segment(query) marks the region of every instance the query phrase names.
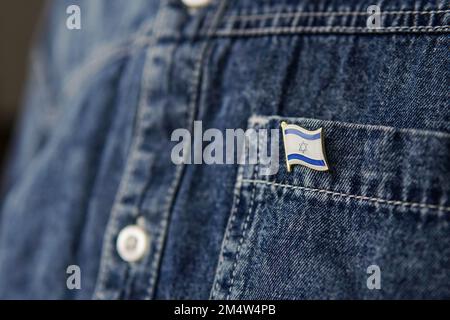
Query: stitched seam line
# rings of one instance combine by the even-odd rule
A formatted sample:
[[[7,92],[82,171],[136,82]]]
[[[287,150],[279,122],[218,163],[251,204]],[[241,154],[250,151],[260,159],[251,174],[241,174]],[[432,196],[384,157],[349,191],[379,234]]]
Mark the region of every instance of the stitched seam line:
[[[226,295],[226,300],[230,300],[231,295],[235,277],[237,272],[237,265],[240,257],[240,253],[244,240],[245,240],[250,219],[253,213],[253,209],[256,190],[256,188],[254,188],[252,192],[252,194],[250,204],[250,209],[244,222],[244,224],[242,230],[242,234],[239,240],[239,242],[234,259],[233,265],[232,268],[232,273],[230,279],[230,284],[228,290],[227,297]]]
[[[186,166],[184,163],[181,165],[176,167],[176,173],[165,200],[166,205],[164,206],[163,217],[159,227],[162,231],[160,235],[158,235],[157,247],[153,261],[151,265],[151,276],[147,293],[147,299],[152,298],[157,277],[158,277],[158,270],[161,260],[161,255],[166,238],[168,225],[172,207],[176,197],[183,175]],[[187,125],[192,129],[198,106],[198,99],[200,94],[201,78],[205,58],[210,54],[210,42],[207,38],[200,50],[194,66],[193,75],[189,86],[190,96],[187,117]],[[213,30],[217,28],[220,17],[225,9],[225,3],[223,2],[217,9],[217,11],[213,14],[212,21],[209,27],[209,34],[213,33]]]
[[[133,135],[133,140],[134,142],[131,148],[120,186],[115,198],[107,228],[105,234],[103,243],[102,254],[100,262],[100,268],[97,285],[93,296],[102,299],[105,297],[103,291],[106,291],[107,272],[111,269],[113,246],[112,240],[118,229],[119,209],[123,197],[128,193],[129,181],[131,175],[134,169],[134,165],[139,156],[137,149],[140,142],[137,129]],[[140,103],[137,112],[137,119],[141,119],[142,108]],[[145,65],[143,72],[143,76],[144,78],[148,69]],[[137,127],[141,126],[137,123]]]
[[[231,295],[235,277],[237,272],[237,266],[240,256],[240,252],[245,239],[247,234],[247,230],[251,216],[253,215],[254,207],[254,201],[256,192],[256,188],[253,188],[249,207],[249,211],[246,216],[242,230],[242,234],[239,240],[239,242],[232,267],[232,273],[230,279],[230,284],[228,290],[227,297],[226,295],[226,300],[230,300]],[[252,175],[256,177],[258,173],[258,162],[254,167]],[[258,145],[257,157],[259,160],[259,150],[261,149]],[[255,127],[256,131],[258,128],[256,125]],[[246,179],[241,180],[244,182]]]
[[[225,248],[229,242],[230,235],[232,227],[236,218],[236,214],[240,203],[240,199],[242,186],[242,179],[244,166],[240,166],[238,171],[238,175],[234,194],[235,198],[231,212],[231,216],[227,225],[228,226],[225,233],[225,237],[223,242],[221,246],[221,251],[218,265],[216,273],[217,273],[213,290],[210,296],[214,300],[218,291],[220,290],[219,283],[219,279],[221,279],[223,275],[222,266],[224,262],[224,252]]]
[[[111,211],[103,240],[103,244],[98,275],[93,297],[94,298],[104,299],[106,289],[107,275],[113,264],[113,253],[114,248],[112,240],[117,232],[119,227],[120,210],[123,197],[129,192],[129,181],[134,170],[136,163],[141,155],[139,150],[143,138],[140,134],[142,125],[142,119],[145,109],[145,100],[147,96],[148,83],[152,54],[152,50],[147,50],[140,84],[141,86],[139,102],[136,112],[136,121],[133,130],[132,144],[128,154],[125,167]],[[155,19],[151,24],[151,28],[160,23],[162,13],[161,4]],[[158,34],[158,30],[150,39],[150,44],[157,40]]]
[[[230,15],[225,18],[228,19],[237,21],[260,20],[279,18],[307,17],[312,17],[319,16],[317,17],[330,16],[366,16],[372,14],[367,12],[361,11],[328,11],[306,12],[301,12],[297,11],[295,12],[269,13],[262,14],[236,15]],[[450,10],[431,10],[429,11],[381,11],[379,15],[430,15],[439,14],[450,13]]]
[[[372,34],[388,32],[430,32],[445,32],[450,31],[450,25],[446,25],[444,26],[431,27],[427,26],[407,27],[391,27],[371,29],[364,27],[331,27],[327,26],[317,27],[280,27],[262,28],[240,29],[224,29],[218,30],[213,34],[216,36],[232,36],[259,35],[282,34],[289,34],[305,32],[337,32],[335,33],[344,32],[351,33],[355,32],[360,33],[372,33]]]
[[[253,115],[249,120],[254,124],[267,125],[268,122],[272,120],[289,120],[295,122],[302,121],[307,122],[311,122],[315,124],[327,124],[339,127],[340,128],[345,128],[369,131],[380,131],[384,133],[389,133],[398,132],[402,134],[405,134],[423,137],[431,137],[442,138],[446,139],[450,138],[450,133],[438,131],[433,131],[421,129],[407,128],[398,128],[381,125],[368,124],[354,123],[345,122],[341,121],[321,120],[311,118],[293,117],[269,116]]]
[[[311,188],[307,187],[284,184],[261,180],[243,179],[242,182],[244,183],[263,184],[278,187],[287,188],[306,191],[325,194],[337,197],[353,199],[362,200],[374,203],[385,204],[395,206],[399,206],[411,208],[423,208],[441,211],[445,211],[450,212],[450,207],[430,204],[423,203],[402,201],[394,200],[389,200],[380,198],[357,195],[350,194],[332,191],[331,190]]]

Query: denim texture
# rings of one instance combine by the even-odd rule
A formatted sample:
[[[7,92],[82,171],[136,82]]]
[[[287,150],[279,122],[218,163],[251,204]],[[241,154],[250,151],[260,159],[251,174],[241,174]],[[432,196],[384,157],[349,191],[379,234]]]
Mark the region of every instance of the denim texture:
[[[345,1],[243,0],[215,1],[199,10],[188,10],[179,0],[54,1],[48,8],[41,35],[31,56],[30,78],[1,199],[0,234],[0,298],[89,299],[237,299],[450,298],[450,185],[449,30],[450,9],[446,1]],[[312,130],[323,127],[330,172],[317,172],[297,165],[290,174],[285,170],[283,145],[280,140],[280,171],[273,176],[263,176],[257,165],[174,165],[171,161],[171,133],[180,127],[192,130],[194,120],[202,120],[204,128],[253,128],[278,129],[282,120]],[[115,243],[120,230],[138,219],[142,218],[150,238],[149,251],[141,261],[128,264],[117,255]],[[77,3],[82,11],[82,30],[65,29],[66,6]],[[82,290],[66,289],[67,265],[80,265]],[[374,264],[381,268],[381,290],[370,290],[366,287],[367,267]],[[381,9],[381,29],[367,29],[367,6],[377,3]]]

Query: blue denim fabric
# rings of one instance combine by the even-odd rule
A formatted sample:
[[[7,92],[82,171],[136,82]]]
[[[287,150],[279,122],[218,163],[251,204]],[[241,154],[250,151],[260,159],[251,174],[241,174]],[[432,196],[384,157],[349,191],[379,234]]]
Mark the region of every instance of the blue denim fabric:
[[[31,71],[22,117],[6,177],[1,205],[0,240],[0,298],[91,299],[233,299],[450,298],[450,189],[449,26],[450,9],[446,1],[396,1],[254,0],[214,1],[204,8],[189,10],[179,0],[87,1],[54,1],[47,12],[41,36],[31,57]],[[278,129],[282,120],[312,130],[323,126],[330,172],[317,172],[297,165],[289,174],[282,161],[276,175],[263,176],[258,165],[174,165],[171,161],[171,133],[178,128],[192,129],[194,119],[203,121],[203,128],[255,128]],[[115,244],[120,230],[140,218],[150,237],[150,250],[140,262],[128,263],[119,257]],[[77,3],[82,11],[82,30],[66,30],[66,6]],[[79,264],[82,274],[82,290],[66,289],[66,267]],[[367,6],[378,3],[382,12],[380,29],[367,29]],[[381,270],[381,290],[369,290],[366,285],[368,266],[377,264]],[[284,149],[280,140],[280,159],[284,159]]]

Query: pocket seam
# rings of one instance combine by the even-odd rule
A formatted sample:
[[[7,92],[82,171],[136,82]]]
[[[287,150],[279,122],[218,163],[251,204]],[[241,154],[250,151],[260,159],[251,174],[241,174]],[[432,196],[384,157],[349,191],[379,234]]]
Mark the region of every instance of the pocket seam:
[[[365,11],[312,11],[308,12],[298,11],[293,12],[271,12],[256,14],[242,14],[230,15],[226,17],[226,19],[241,20],[259,20],[263,19],[286,18],[294,18],[298,16],[304,16],[308,17],[313,16],[333,16],[337,15],[348,16],[355,16],[353,15],[362,16],[368,16],[369,14]],[[443,14],[450,13],[450,10],[408,10],[404,11],[400,10],[393,11],[381,11],[379,15],[426,15]]]
[[[278,35],[283,35],[305,33],[338,33],[351,34],[355,33],[368,34],[396,33],[400,32],[409,33],[428,33],[441,32],[445,33],[450,31],[450,25],[445,25],[443,26],[426,26],[408,27],[404,26],[392,27],[382,27],[375,29],[370,29],[363,27],[334,27],[326,26],[308,27],[309,26],[296,27],[260,28],[233,30],[217,30],[214,35],[218,37],[236,37],[255,36]]]
[[[252,187],[249,206],[249,211],[245,214],[245,218],[241,226],[241,230],[236,231],[236,234],[239,238],[237,247],[232,260],[231,270],[227,271],[223,271],[225,262],[224,253],[226,246],[232,241],[231,238],[232,229],[240,227],[238,222],[236,225],[237,214],[240,203],[244,179],[243,176],[243,172],[244,166],[240,165],[239,169],[235,189],[237,191],[232,209],[230,218],[226,229],[224,238],[220,253],[220,256],[213,285],[210,296],[211,299],[215,299],[220,290],[226,290],[225,300],[230,300],[237,268],[239,261],[241,250],[246,238],[248,225],[254,212],[254,200],[256,196],[256,187]],[[229,274],[230,281],[227,289],[220,286],[219,279],[224,279],[225,275]],[[256,177],[258,173],[259,169],[258,163],[254,165],[251,171],[251,178]],[[257,156],[259,159],[259,152],[260,148],[258,147]],[[258,128],[257,124],[253,127]]]
[[[320,122],[326,124],[338,126],[343,128],[354,129],[379,131],[386,133],[397,132],[401,134],[406,134],[414,136],[427,137],[433,137],[441,139],[450,139],[450,133],[443,131],[435,131],[427,129],[405,128],[399,128],[390,126],[374,124],[356,123],[335,120],[319,119],[303,117],[285,117],[274,115],[264,116],[266,115],[254,115],[250,117],[250,122],[254,125],[258,124],[261,125],[265,125],[272,120],[299,121],[305,121]]]
[[[230,300],[230,298],[234,283],[234,281],[237,271],[237,267],[241,254],[241,249],[245,241],[247,234],[247,230],[250,220],[251,216],[253,216],[254,210],[254,203],[256,191],[256,188],[252,188],[252,193],[249,207],[249,211],[244,221],[244,223],[239,241],[238,247],[237,247],[231,272],[230,280],[230,284],[228,290],[227,297],[226,295],[226,300]]]
[[[364,196],[345,193],[324,189],[311,188],[302,186],[297,186],[268,181],[260,180],[246,179],[242,179],[242,183],[263,184],[275,187],[287,188],[301,190],[310,192],[321,193],[329,195],[336,197],[352,199],[361,200],[374,203],[395,206],[399,206],[409,208],[416,208],[436,210],[436,211],[441,212],[443,211],[450,212],[450,207],[431,204],[415,202],[411,202],[398,200],[392,200],[375,197]]]

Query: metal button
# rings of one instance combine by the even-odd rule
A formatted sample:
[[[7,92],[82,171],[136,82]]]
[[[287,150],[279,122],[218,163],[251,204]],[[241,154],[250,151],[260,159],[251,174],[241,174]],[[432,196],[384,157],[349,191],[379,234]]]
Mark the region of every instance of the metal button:
[[[128,262],[135,262],[141,259],[146,253],[148,249],[149,245],[149,237],[147,233],[141,226],[135,225],[129,225],[121,230],[118,236],[116,246],[119,254],[122,259]]]
[[[207,5],[212,1],[210,0],[182,0],[183,4],[188,7],[193,8],[197,8],[202,7]]]

